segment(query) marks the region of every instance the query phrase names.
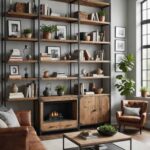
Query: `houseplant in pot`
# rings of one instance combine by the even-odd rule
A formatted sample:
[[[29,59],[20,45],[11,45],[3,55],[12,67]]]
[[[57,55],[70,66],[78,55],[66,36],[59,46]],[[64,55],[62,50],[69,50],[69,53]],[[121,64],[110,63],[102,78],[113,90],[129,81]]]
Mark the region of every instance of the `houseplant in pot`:
[[[23,31],[25,37],[28,38],[32,38],[32,30],[30,29],[24,29],[24,33]]]
[[[43,32],[43,39],[51,39],[52,37],[52,33],[57,31],[57,26],[55,25],[44,25],[44,23],[41,27],[41,31]]]
[[[135,81],[132,79],[128,77],[128,73],[132,71],[134,67],[134,63],[135,59],[133,55],[131,54],[129,54],[125,56],[118,65],[119,68],[122,72],[122,74],[116,76],[117,82],[115,85],[120,93],[120,95],[125,96],[129,96],[133,94],[135,90]]]
[[[140,92],[141,90],[141,96],[143,97],[147,97],[148,89],[145,87],[141,87]]]
[[[57,85],[55,89],[57,91],[57,95],[60,96],[64,95],[64,94],[66,90],[66,86],[64,85]]]
[[[98,12],[99,18],[99,19],[101,22],[105,22],[106,18],[106,11],[105,10],[101,10]]]

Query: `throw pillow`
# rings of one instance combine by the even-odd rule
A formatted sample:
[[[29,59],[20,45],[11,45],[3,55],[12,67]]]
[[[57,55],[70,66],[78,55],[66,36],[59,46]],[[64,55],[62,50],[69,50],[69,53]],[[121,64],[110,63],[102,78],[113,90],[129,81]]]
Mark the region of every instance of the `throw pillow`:
[[[140,114],[140,108],[138,108],[128,107],[124,106],[124,115],[131,116],[139,116]]]
[[[6,123],[2,120],[0,118],[0,128],[7,128],[8,127]]]
[[[20,127],[20,125],[16,116],[13,110],[11,108],[10,110],[6,112],[0,111],[0,119],[2,119],[8,126],[9,127]]]
[[[5,111],[5,112],[9,110],[9,109],[4,106],[0,106],[0,111]]]

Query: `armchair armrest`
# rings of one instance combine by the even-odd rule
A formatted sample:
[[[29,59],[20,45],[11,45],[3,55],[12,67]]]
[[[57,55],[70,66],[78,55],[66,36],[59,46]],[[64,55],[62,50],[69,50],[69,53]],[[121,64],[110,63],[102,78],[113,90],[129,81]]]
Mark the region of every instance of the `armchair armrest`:
[[[147,116],[147,113],[145,112],[141,114],[141,125],[143,126],[145,124]]]
[[[14,128],[1,128],[0,131],[0,149],[5,150],[15,149],[16,150],[28,150],[27,138],[28,134],[28,128],[26,127],[18,127]]]
[[[116,114],[116,118],[118,119],[121,115],[122,117],[123,112],[121,111],[117,111]]]
[[[31,111],[18,111],[20,112],[16,112],[16,115],[21,126],[31,126]]]

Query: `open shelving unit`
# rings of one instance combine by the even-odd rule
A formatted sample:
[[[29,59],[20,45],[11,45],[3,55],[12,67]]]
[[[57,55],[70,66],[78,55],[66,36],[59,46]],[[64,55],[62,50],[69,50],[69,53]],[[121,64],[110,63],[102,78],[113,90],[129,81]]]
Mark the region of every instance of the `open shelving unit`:
[[[3,83],[3,95],[4,103],[11,102],[35,101],[38,102],[38,109],[32,111],[38,111],[39,125],[39,130],[42,132],[63,130],[72,129],[80,129],[80,127],[88,125],[95,125],[101,123],[110,121],[111,89],[110,91],[111,79],[111,55],[110,27],[111,23],[110,16],[110,10],[111,4],[106,2],[102,2],[95,0],[91,1],[87,0],[56,0],[54,1],[58,4],[66,3],[64,4],[69,8],[67,17],[61,16],[54,16],[40,15],[39,9],[37,14],[20,13],[14,12],[8,12],[6,6],[6,2],[7,1],[3,0],[4,9],[3,10],[3,26],[4,30],[3,37],[3,51],[2,49],[3,57],[3,78],[7,77],[8,71],[8,65],[14,64],[21,66],[25,64],[32,67],[31,72],[32,76],[27,78],[24,77],[4,80]],[[67,53],[71,55],[75,49],[75,48],[79,50],[83,47],[91,48],[90,52],[94,53],[93,51],[97,48],[101,49],[105,49],[105,60],[79,60],[81,59],[65,60],[62,59],[58,60],[40,60],[40,54],[45,46],[46,45],[51,46],[55,46],[57,45],[61,47],[61,55]],[[32,29],[35,37],[30,39],[22,37],[18,38],[14,37],[8,37],[6,33],[7,33],[7,18],[16,19],[27,19],[28,21],[32,21],[33,25]],[[37,96],[33,97],[26,98],[10,99],[6,96],[9,94],[5,92],[9,84],[14,81],[20,84],[21,81],[24,85],[27,82],[36,82],[37,88]],[[35,57],[29,60],[17,61],[8,61],[4,60],[8,54],[7,42],[19,43],[20,42],[24,43],[29,42],[32,46],[31,54]],[[70,37],[65,40],[52,39],[50,40],[41,38],[40,27],[42,23],[50,24],[52,22],[56,24],[64,24],[69,28],[68,35]],[[82,32],[83,29],[82,26],[89,26],[100,29],[107,29],[107,40],[103,41],[81,41],[79,35],[77,40],[71,37],[75,35],[72,30],[76,30],[76,34]],[[96,10],[101,9],[106,9],[109,15],[107,21],[103,22],[99,21],[88,20],[77,18],[72,17],[73,9],[77,9],[78,12],[82,11],[82,7],[89,7]],[[67,85],[67,91],[65,95],[61,96],[56,96],[56,93],[49,96],[43,96],[43,91],[46,86],[50,84],[53,88],[60,83]],[[81,88],[80,84],[85,82],[86,86],[86,90],[88,84],[92,82],[104,90],[101,94],[88,95],[84,95],[80,93]],[[104,75],[95,77],[90,75],[88,76],[82,76],[81,71],[84,66],[91,70],[87,67],[91,65],[91,68],[102,68],[105,73]],[[52,77],[44,78],[43,73],[47,68],[51,73],[56,71],[58,67],[62,67],[66,71],[67,77],[63,78],[56,77]],[[56,111],[62,115],[63,115],[63,119],[53,120],[46,118]],[[78,90],[75,96],[73,87],[76,83],[78,86]],[[37,0],[37,5],[40,6],[42,0]],[[87,112],[89,119],[83,117]],[[50,3],[55,0],[51,0],[46,2]],[[35,21],[37,22],[37,26],[35,26]]]

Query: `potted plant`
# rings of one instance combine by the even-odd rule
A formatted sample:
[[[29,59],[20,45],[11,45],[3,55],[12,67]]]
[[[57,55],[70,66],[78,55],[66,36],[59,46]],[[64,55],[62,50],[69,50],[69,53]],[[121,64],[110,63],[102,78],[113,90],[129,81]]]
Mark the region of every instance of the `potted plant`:
[[[117,82],[115,85],[120,93],[121,95],[128,96],[132,95],[135,90],[135,81],[130,78],[127,77],[128,72],[132,71],[133,67],[134,67],[134,63],[135,59],[133,55],[132,54],[128,54],[128,55],[124,57],[118,65],[119,69],[125,74],[118,75],[116,76]]]
[[[145,87],[141,87],[140,92],[141,90],[141,96],[143,97],[147,97],[147,95],[148,89]]]
[[[55,89],[57,92],[58,96],[60,96],[64,95],[64,94],[66,90],[66,86],[64,85],[58,85],[58,87],[57,85]]]
[[[101,22],[105,22],[106,16],[106,11],[105,10],[101,10],[98,12],[99,18],[99,19]]]
[[[56,31],[57,31],[57,26],[55,25],[43,25],[41,26],[41,30],[43,33],[43,39],[51,39],[52,37],[52,33]]]
[[[24,29],[24,32],[23,32],[26,38],[32,38],[32,30],[30,29]]]

